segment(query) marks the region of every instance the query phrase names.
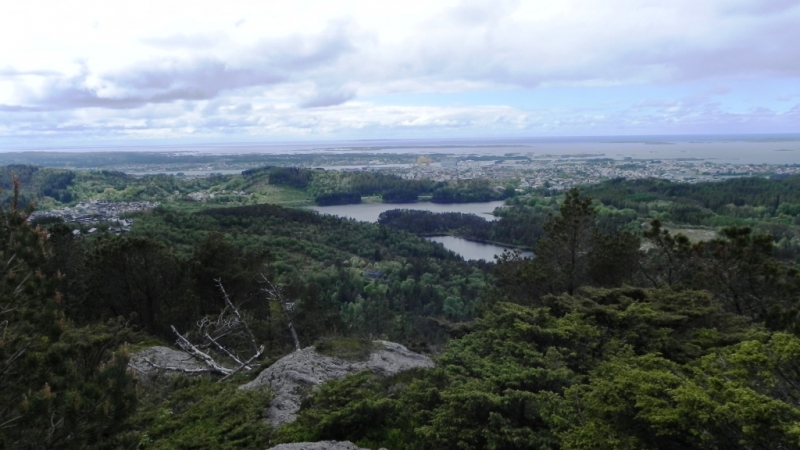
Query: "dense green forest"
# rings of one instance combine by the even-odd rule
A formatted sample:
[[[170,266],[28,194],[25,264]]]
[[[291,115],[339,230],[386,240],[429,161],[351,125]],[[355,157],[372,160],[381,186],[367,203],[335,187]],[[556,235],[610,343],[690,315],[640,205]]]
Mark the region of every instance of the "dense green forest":
[[[386,211],[380,214],[378,224],[407,231],[419,235],[452,235],[475,241],[501,243],[499,244],[532,248],[536,241],[543,233],[542,225],[548,216],[526,213],[516,214],[505,214],[502,220],[489,221],[474,214],[454,213],[434,213],[429,211],[397,209]]]
[[[488,290],[479,318],[456,331],[458,336],[439,357],[437,369],[382,379],[368,373],[325,385],[306,405],[298,421],[275,432],[278,441],[349,439],[372,448],[569,448],[687,448],[710,449],[747,448],[800,448],[798,389],[800,342],[798,338],[800,282],[796,265],[773,258],[773,239],[744,228],[727,228],[711,242],[692,244],[683,235],[673,236],[655,220],[641,237],[653,247],[643,253],[637,236],[624,231],[608,234],[597,228],[597,212],[589,199],[572,190],[560,204],[559,214],[544,224],[545,237],[537,242],[535,259],[525,261],[507,253],[494,270],[499,282]]]
[[[362,197],[378,197],[385,203],[403,203],[416,202],[420,195],[428,195],[433,202],[448,203],[500,200],[514,195],[514,190],[509,187],[498,189],[486,180],[473,180],[462,182],[433,182],[429,180],[407,180],[398,176],[376,172],[354,171],[336,171],[269,166],[246,170],[239,175],[215,175],[197,178],[163,175],[134,176],[115,171],[75,171],[22,165],[0,167],[0,201],[7,205],[9,201],[12,175],[16,175],[22,184],[18,201],[24,206],[36,200],[39,208],[47,209],[93,199],[116,201],[136,201],[147,200],[192,202],[188,194],[204,191],[203,202],[234,206],[263,203],[312,204],[325,205],[359,203]]]
[[[800,253],[800,177],[786,177],[777,179],[751,178],[734,179],[717,183],[682,184],[659,180],[613,180],[581,188],[583,193],[592,199],[595,207],[597,227],[608,234],[623,230],[640,235],[648,228],[650,221],[657,219],[667,229],[675,229],[694,239],[693,231],[704,235],[713,234],[725,227],[749,227],[757,233],[770,235],[773,239],[775,256],[787,259],[796,259]],[[425,211],[409,210],[395,210],[384,212],[379,223],[420,235],[448,234],[474,240],[531,248],[544,233],[543,224],[558,213],[558,200],[563,193],[549,190],[538,190],[528,194],[509,198],[505,207],[494,213],[504,220],[487,222],[476,216],[457,213],[437,214]]]
[[[245,176],[263,171],[269,173],[270,183],[281,184],[297,188],[306,188],[319,205],[358,203],[361,196],[380,196],[385,203],[407,203],[416,202],[420,195],[430,195],[433,203],[452,203],[485,202],[503,199],[513,196],[516,192],[510,187],[495,189],[489,180],[472,180],[460,182],[435,182],[428,180],[407,180],[397,176],[384,174],[377,172],[347,172],[299,169],[295,168],[274,167],[243,172]]]
[[[191,180],[162,176],[136,178],[113,172],[75,172],[24,167],[7,168],[0,224],[3,271],[0,284],[0,448],[127,448],[131,449],[264,448],[279,442],[338,439],[371,448],[728,449],[800,449],[800,272],[797,266],[798,178],[733,180],[711,184],[684,185],[658,181],[614,181],[564,192],[537,191],[511,198],[494,223],[468,215],[389,211],[375,225],[257,201],[207,202],[203,208],[187,208],[183,195],[198,190],[243,191],[276,186],[313,195],[358,191],[384,194],[397,187],[393,178],[349,178],[344,174],[268,168],[240,175]],[[389,339],[434,356],[438,367],[384,378],[365,373],[325,384],[305,400],[298,421],[273,430],[261,418],[271,393],[245,393],[235,388],[259,372],[243,372],[218,383],[219,377],[173,378],[145,385],[126,369],[131,353],[148,345],[174,343],[172,328],[191,331],[200,319],[218,317],[227,307],[217,282],[245,316],[265,350],[257,365],[262,369],[294,348],[277,303],[266,299],[264,286],[279,286],[282,297],[293,304],[294,324],[303,347],[332,338]],[[29,224],[23,206],[64,204],[92,198],[162,200],[162,207],[137,213],[130,234],[75,237],[69,223]],[[415,234],[444,233],[532,248],[537,257],[527,260],[510,251],[494,262],[468,262]],[[693,228],[712,231],[715,238],[691,239],[682,233]]]

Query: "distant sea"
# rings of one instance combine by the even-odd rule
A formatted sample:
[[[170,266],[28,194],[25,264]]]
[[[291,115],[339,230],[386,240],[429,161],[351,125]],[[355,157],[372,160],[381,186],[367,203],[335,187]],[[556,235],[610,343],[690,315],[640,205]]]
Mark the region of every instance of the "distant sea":
[[[277,154],[300,153],[396,153],[468,155],[523,155],[538,159],[558,158],[665,159],[694,159],[720,163],[747,164],[800,164],[800,134],[754,135],[630,136],[467,139],[419,139],[409,140],[399,139],[301,142],[241,142],[121,145],[117,146],[84,146],[24,148],[6,148],[1,151],[94,152],[192,152],[212,154],[245,154],[260,153]]]

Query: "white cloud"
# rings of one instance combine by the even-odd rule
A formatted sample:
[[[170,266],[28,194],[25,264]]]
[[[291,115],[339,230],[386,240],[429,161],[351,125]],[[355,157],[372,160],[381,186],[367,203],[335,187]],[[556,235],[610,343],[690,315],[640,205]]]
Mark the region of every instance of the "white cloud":
[[[548,129],[568,126],[580,134],[580,127],[616,120],[623,124],[662,123],[671,130],[675,123],[717,124],[711,117],[736,123],[748,116],[759,123],[786,124],[782,114],[731,113],[724,106],[711,107],[714,95],[739,95],[738,91],[710,92],[694,100],[708,109],[677,118],[671,111],[630,120],[646,99],[631,103],[625,118],[608,109],[599,120],[588,110],[561,111],[557,120],[546,120],[544,111],[557,111],[558,103],[543,105],[544,109],[512,107],[489,101],[481,107],[383,105],[370,100],[376,96],[439,92],[462,93],[554,87],[629,86],[677,86],[698,81],[720,86],[727,79],[750,79],[757,84],[774,79],[792,80],[798,88],[783,95],[793,95],[800,86],[800,0],[629,0],[501,1],[469,0],[384,2],[320,1],[269,2],[238,0],[208,5],[194,2],[143,0],[136,2],[4,2],[0,7],[0,130],[6,136],[34,134],[38,131],[66,135],[147,134],[150,126],[152,133],[223,135],[240,132],[270,135],[347,132],[385,127],[387,134],[413,128],[483,132]]]

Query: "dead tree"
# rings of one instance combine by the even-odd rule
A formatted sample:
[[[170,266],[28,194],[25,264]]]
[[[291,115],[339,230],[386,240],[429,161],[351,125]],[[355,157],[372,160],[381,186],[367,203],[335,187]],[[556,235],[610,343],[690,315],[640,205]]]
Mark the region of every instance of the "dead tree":
[[[293,325],[294,311],[295,303],[287,301],[283,295],[280,287],[271,282],[267,277],[262,275],[262,282],[267,286],[261,289],[266,295],[269,302],[275,302],[280,308],[286,321],[287,327],[291,334],[296,351],[301,351],[301,346],[296,331]]]
[[[170,327],[177,337],[176,345],[184,351],[207,366],[206,370],[196,370],[191,372],[203,371],[223,375],[221,381],[230,377],[242,370],[248,371],[253,369],[252,363],[262,356],[264,351],[264,346],[258,344],[253,333],[244,317],[230,299],[219,278],[215,281],[227,305],[216,318],[206,317],[197,322],[197,329],[192,333],[202,343],[193,343],[186,335],[181,334],[174,326]],[[252,354],[248,357],[242,357],[238,355],[234,347],[224,342],[232,342],[246,340],[247,346],[251,348]],[[170,370],[171,368],[158,366],[148,360],[147,362],[156,368]],[[224,360],[226,365],[219,361]]]

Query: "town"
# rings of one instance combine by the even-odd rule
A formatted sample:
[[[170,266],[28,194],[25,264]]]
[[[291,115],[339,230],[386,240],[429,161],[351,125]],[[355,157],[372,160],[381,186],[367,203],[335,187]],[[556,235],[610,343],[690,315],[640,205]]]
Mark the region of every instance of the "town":
[[[621,160],[607,158],[585,159],[562,158],[546,159],[501,159],[493,161],[467,160],[445,160],[433,163],[429,157],[418,158],[417,164],[399,168],[382,168],[378,165],[364,167],[363,170],[383,170],[397,174],[407,179],[431,179],[435,181],[449,181],[478,179],[515,180],[517,189],[538,188],[567,189],[574,186],[592,184],[615,178],[632,179],[655,178],[691,183],[720,181],[731,178],[750,176],[781,177],[800,173],[800,165],[735,164],[729,163],[715,163],[703,160],[686,159],[642,160],[628,158]]]
[[[28,217],[28,221],[35,222],[60,221],[77,224],[83,228],[87,228],[86,233],[93,234],[99,230],[92,226],[102,223],[117,224],[108,229],[108,231],[117,234],[130,231],[134,219],[125,217],[126,214],[131,212],[149,210],[159,206],[159,202],[140,201],[128,202],[114,202],[96,199],[85,202],[79,202],[75,206],[43,211],[35,211]],[[80,235],[81,231],[77,228],[72,234]]]

